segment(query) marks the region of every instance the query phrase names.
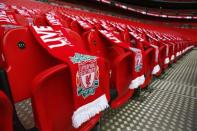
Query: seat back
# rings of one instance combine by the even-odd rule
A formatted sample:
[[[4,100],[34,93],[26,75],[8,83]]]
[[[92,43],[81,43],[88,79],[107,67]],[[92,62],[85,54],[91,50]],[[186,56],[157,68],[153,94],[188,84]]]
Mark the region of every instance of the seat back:
[[[35,121],[36,116],[34,115],[32,111],[31,100],[32,95],[31,91],[32,81],[38,73],[58,63],[60,63],[59,61],[55,59],[51,56],[42,48],[39,45],[31,33],[28,29],[29,28],[16,28],[18,29],[13,29],[6,32],[3,38],[2,43],[2,55],[4,59],[3,63],[4,67],[3,69],[6,71],[6,75],[8,80],[8,84],[10,89],[14,105],[16,109],[16,113],[19,120],[23,126],[27,129],[33,128],[36,120]],[[22,104],[24,107],[29,109],[25,116],[20,114],[20,109]],[[22,119],[25,117],[28,117],[28,120],[31,124],[28,123],[26,119]],[[20,36],[17,35],[20,34]]]
[[[3,38],[2,49],[3,54],[5,61],[4,60],[5,65],[5,69],[7,73],[9,83],[11,90],[13,96],[14,102],[17,102],[25,99],[30,97],[31,96],[30,89],[32,81],[37,74],[43,70],[48,68],[60,62],[58,61],[52,57],[42,48],[39,45],[35,40],[33,36],[30,31],[26,28],[21,28],[19,29],[14,29],[7,32]],[[20,34],[20,37],[17,35]]]
[[[81,35],[85,32],[90,30],[94,28],[94,27],[87,22],[79,19],[75,19],[77,20],[73,20],[70,24],[70,29],[71,29],[76,32],[80,34]]]
[[[44,16],[36,16],[33,20],[34,25],[41,26],[47,26],[48,25],[46,19],[45,20]]]
[[[84,32],[83,36],[86,41],[87,47],[91,53],[92,53],[98,56],[105,58],[107,58],[107,47],[108,49],[107,44],[105,47],[105,44],[101,38],[101,36],[100,38],[98,32],[94,31],[90,31],[85,33]]]

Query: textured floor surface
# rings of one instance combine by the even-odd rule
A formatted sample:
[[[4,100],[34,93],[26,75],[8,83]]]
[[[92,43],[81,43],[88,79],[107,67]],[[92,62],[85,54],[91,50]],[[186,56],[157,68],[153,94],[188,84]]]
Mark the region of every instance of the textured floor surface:
[[[136,97],[132,99],[126,104],[122,107],[118,109],[114,110],[107,110],[101,120],[100,129],[102,131],[197,131],[197,47],[190,52],[183,56],[177,63],[172,65],[172,67],[167,69],[163,75],[159,78],[155,79],[151,84],[147,90],[143,90],[141,94],[141,98]]]

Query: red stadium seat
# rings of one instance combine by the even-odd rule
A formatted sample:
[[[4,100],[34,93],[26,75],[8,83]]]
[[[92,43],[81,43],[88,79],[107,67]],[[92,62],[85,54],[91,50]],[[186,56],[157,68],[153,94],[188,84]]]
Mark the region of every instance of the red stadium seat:
[[[155,64],[153,69],[153,75],[159,76],[162,72],[162,69],[165,64],[166,53],[166,49],[167,47],[160,42],[155,36],[152,32],[144,31],[146,32],[141,31],[140,30],[139,35],[141,35],[141,36],[147,45],[148,46],[153,48],[155,53],[154,56],[155,54],[155,58],[156,57],[154,62]],[[158,71],[154,71],[155,69]]]
[[[6,61],[5,62],[8,79],[13,97],[15,103],[19,102],[25,99],[33,97],[33,105],[34,115],[36,119],[36,126],[41,130],[46,131],[61,131],[67,129],[71,130],[75,130],[71,123],[72,123],[72,116],[74,111],[72,98],[72,86],[70,78],[71,75],[69,69],[68,65],[64,64],[47,53],[38,43],[35,39],[30,31],[26,28],[20,28],[11,30],[6,33],[3,39],[3,54]],[[106,92],[107,99],[109,99],[109,86],[108,82],[109,76],[108,71],[108,65],[104,63],[103,59],[99,59],[98,63],[103,63],[102,70],[98,73],[105,79],[100,79],[100,85]],[[93,117],[84,124],[78,129],[82,130],[89,130],[97,123],[100,116],[99,111],[96,116]],[[76,39],[74,41],[75,43],[78,37],[74,37],[75,33],[70,30],[66,30],[70,33],[67,33]],[[31,89],[31,86],[33,82],[33,89]],[[20,34],[20,37],[19,37],[15,34]],[[45,117],[42,115],[47,114]],[[54,95],[55,92],[58,95]],[[20,77],[17,75],[20,74]],[[57,86],[57,82],[59,83]],[[49,103],[46,101],[50,101]],[[55,106],[51,105],[55,104]]]
[[[2,10],[1,12],[0,10],[0,20],[1,18],[0,27],[0,38],[2,39],[5,33],[10,30],[16,28],[20,28],[24,26],[27,26],[32,24],[35,25],[33,24],[40,25],[47,25],[45,20],[43,18],[45,17],[41,17],[27,18],[26,17],[16,14],[17,13]],[[3,64],[5,60],[4,61],[2,57],[0,59],[0,67],[1,67],[5,66]],[[0,48],[0,53],[2,52],[2,48]],[[30,18],[33,21],[29,21]]]
[[[155,55],[153,50],[150,46],[146,44],[142,37],[141,37],[134,32],[130,32],[130,33],[124,36],[125,41],[127,41],[130,45],[130,46],[141,50],[143,55],[144,70],[145,80],[144,84],[140,86],[142,87],[140,88],[144,88],[148,86],[149,85],[153,75],[152,76],[152,71],[154,67],[154,59]]]
[[[113,100],[112,101],[111,106],[112,108],[116,108],[128,101],[128,99],[132,97],[134,91],[133,89],[129,89],[129,85],[131,81],[132,67],[131,69],[132,61],[132,56],[130,52],[125,53],[124,49],[120,48],[121,47],[118,48],[112,43],[101,35],[99,32],[94,30],[95,31],[90,31],[83,34],[83,36],[87,45],[87,47],[86,47],[88,51],[97,56],[102,57],[108,60],[110,64],[110,66],[111,72],[110,70],[111,78],[111,90],[115,90],[117,93],[117,97]]]

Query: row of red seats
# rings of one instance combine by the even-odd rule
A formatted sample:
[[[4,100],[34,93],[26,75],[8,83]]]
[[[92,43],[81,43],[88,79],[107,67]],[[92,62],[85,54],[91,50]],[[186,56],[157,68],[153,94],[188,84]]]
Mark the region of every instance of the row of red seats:
[[[171,64],[193,47],[193,42],[181,37],[136,27],[131,24],[114,19],[102,18],[95,18],[95,16],[86,12],[70,10],[57,6],[52,6],[37,2],[21,0],[22,4],[11,0],[0,3],[0,28],[1,46],[0,51],[2,55],[0,60],[2,83],[2,88],[9,98],[12,106],[9,101],[6,105],[2,104],[2,112],[7,111],[9,120],[5,120],[4,116],[0,117],[0,127],[1,131],[12,131],[12,121],[18,120],[17,112],[14,105],[27,99],[31,98],[33,113],[35,120],[35,128],[45,131],[79,130],[84,131],[92,129],[97,123],[102,115],[102,111],[109,107],[114,108],[118,108],[128,101],[133,95],[136,89],[145,88],[149,85],[153,76],[158,76]],[[13,109],[14,120],[9,117]],[[2,98],[3,103],[9,100]]]

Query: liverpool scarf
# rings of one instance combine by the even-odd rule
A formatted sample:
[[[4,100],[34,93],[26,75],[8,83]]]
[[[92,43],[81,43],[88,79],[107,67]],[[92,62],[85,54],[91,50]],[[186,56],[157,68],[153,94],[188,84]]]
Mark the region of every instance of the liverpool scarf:
[[[8,13],[7,11],[1,10],[0,11],[0,25],[18,25],[18,24],[16,20],[14,15],[12,14],[14,13]]]
[[[153,47],[155,54],[154,69],[153,67],[152,73],[153,75],[157,74],[160,70],[160,67],[158,62],[159,52],[159,47],[153,44],[150,44],[151,47]]]
[[[110,41],[110,42],[116,46],[121,47],[127,50],[127,51],[131,51],[134,56],[135,61],[134,64],[135,65],[133,71],[132,69],[133,73],[131,82],[129,86],[130,89],[136,88],[143,84],[145,80],[144,75],[143,62],[142,58],[142,54],[141,50],[138,50],[140,49],[130,47],[129,45],[123,42],[111,32],[106,30],[99,30],[99,31],[103,36],[105,38]]]
[[[103,63],[95,56],[86,55],[88,54],[81,47],[80,43],[74,42],[70,39],[68,34],[65,29],[62,28],[58,30],[56,30],[49,26],[44,27],[42,26],[39,27],[35,26],[31,26],[30,28],[33,34],[40,45],[50,54],[54,57],[69,65],[69,67],[71,74],[70,74],[72,81],[73,98],[69,98],[74,101],[74,110],[72,118],[72,123],[75,128],[79,128],[83,123],[88,121],[88,120],[108,107],[108,101],[105,94],[103,87],[100,87],[99,80],[100,76],[99,75],[99,70]]]
[[[164,61],[164,64],[168,64],[170,62],[169,55],[169,45],[164,43],[164,44],[166,47],[166,57]]]
[[[152,72],[153,75],[157,74],[160,70],[159,61],[158,62],[159,56],[159,52],[160,54],[159,49],[159,45],[158,47],[155,43],[159,41],[155,38],[155,37],[148,33],[147,36],[151,38],[148,43],[147,41],[146,44],[154,49],[154,58],[155,56],[154,61],[154,66]]]
[[[144,84],[145,80],[144,74],[143,61],[143,55],[141,50],[136,48],[130,47],[130,49],[132,53],[133,55],[134,53],[134,65],[132,77],[133,77],[131,82],[129,86],[130,89],[133,89],[139,87],[139,86]]]
[[[172,54],[170,59],[172,62],[175,58],[175,43],[171,42],[172,46]]]

